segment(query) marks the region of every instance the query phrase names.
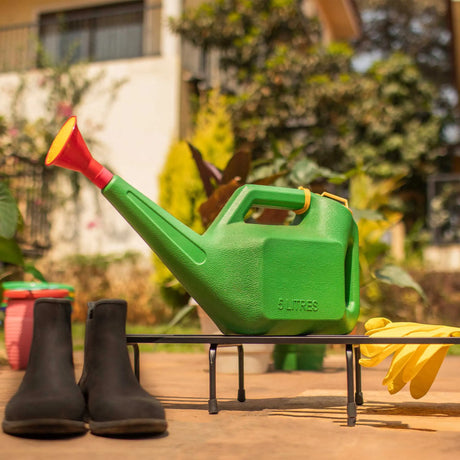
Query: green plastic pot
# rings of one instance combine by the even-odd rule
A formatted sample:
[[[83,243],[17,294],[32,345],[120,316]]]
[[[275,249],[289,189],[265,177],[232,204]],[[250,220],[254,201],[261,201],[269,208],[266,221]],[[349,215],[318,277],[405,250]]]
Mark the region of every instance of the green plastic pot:
[[[274,365],[276,370],[321,370],[323,367],[323,362],[326,351],[326,344],[303,344],[299,345],[295,344],[276,344],[274,352]]]

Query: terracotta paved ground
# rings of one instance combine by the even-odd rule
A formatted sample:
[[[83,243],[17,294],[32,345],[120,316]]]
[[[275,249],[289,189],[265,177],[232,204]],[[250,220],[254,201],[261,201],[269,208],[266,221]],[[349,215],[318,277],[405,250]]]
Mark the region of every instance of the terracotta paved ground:
[[[246,375],[246,403],[238,403],[236,399],[237,375],[219,374],[217,385],[220,413],[216,415],[207,415],[208,382],[206,353],[185,354],[181,353],[143,353],[141,357],[142,385],[162,401],[166,409],[169,426],[167,434],[160,437],[137,439],[109,439],[88,434],[76,438],[56,440],[21,439],[0,433],[0,459],[169,459],[347,459],[431,459],[457,458],[460,447],[460,357],[447,357],[435,383],[428,395],[419,401],[413,401],[406,390],[392,397],[381,384],[388,362],[376,369],[364,369],[363,378],[365,405],[359,408],[357,427],[347,427],[345,406],[346,380],[343,354],[328,356],[324,372],[274,372]],[[22,374],[3,365],[0,369],[0,415],[2,419],[5,405],[21,381]],[[83,357],[81,352],[75,354],[77,379],[80,374]]]

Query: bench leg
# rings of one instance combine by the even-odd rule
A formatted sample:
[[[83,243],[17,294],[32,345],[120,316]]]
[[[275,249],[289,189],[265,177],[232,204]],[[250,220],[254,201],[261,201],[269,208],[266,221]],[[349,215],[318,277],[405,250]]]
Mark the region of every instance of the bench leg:
[[[245,395],[244,380],[244,350],[243,345],[238,345],[238,371],[239,381],[238,394],[237,398],[239,402],[244,402],[246,399]]]
[[[216,394],[216,366],[217,344],[211,344],[209,350],[209,391],[208,410],[209,414],[217,414],[218,410]]]
[[[362,390],[361,367],[359,363],[359,362],[361,355],[360,350],[360,346],[358,345],[354,348],[355,354],[355,378],[356,384],[355,401],[357,405],[363,405],[364,402]]]
[[[347,382],[347,425],[351,427],[356,425],[356,417],[357,413],[356,408],[356,404],[354,398],[354,386],[353,363],[353,345],[349,344],[346,344],[346,360]]]

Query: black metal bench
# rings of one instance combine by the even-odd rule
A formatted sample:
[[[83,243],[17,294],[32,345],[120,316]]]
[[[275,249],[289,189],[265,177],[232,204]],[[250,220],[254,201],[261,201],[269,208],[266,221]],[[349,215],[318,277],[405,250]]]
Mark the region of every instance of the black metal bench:
[[[347,385],[347,426],[355,426],[357,417],[357,405],[363,405],[363,397],[361,381],[360,351],[359,344],[460,344],[460,337],[433,337],[419,338],[403,337],[399,338],[389,337],[374,338],[362,335],[319,335],[297,336],[257,336],[235,335],[173,335],[165,334],[155,335],[127,334],[127,343],[134,348],[134,370],[138,380],[140,376],[140,360],[138,344],[175,343],[209,344],[209,391],[208,410],[210,414],[218,414],[218,409],[216,391],[216,363],[218,346],[238,346],[238,389],[237,400],[245,402],[244,375],[244,350],[243,345],[248,344],[340,344],[345,346]]]

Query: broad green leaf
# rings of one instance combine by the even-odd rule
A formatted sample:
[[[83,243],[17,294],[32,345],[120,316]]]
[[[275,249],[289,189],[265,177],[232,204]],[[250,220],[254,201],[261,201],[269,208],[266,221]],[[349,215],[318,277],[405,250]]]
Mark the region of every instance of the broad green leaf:
[[[46,282],[46,280],[44,276],[34,265],[30,264],[25,264],[24,267],[24,271],[27,273],[31,274],[36,279],[39,281],[44,282]]]
[[[385,219],[385,217],[379,212],[374,210],[366,209],[360,209],[352,208],[353,215],[355,220],[357,221],[361,219],[364,219],[374,221],[379,221]]]
[[[400,267],[390,264],[383,267],[375,272],[375,275],[377,279],[388,284],[392,284],[404,288],[410,288],[415,290],[421,297],[426,303],[427,300],[426,296],[421,286],[414,280],[410,274]]]
[[[5,183],[0,182],[0,237],[8,239],[12,238],[14,235],[17,227],[18,219],[18,210],[14,199]]]
[[[298,161],[294,166],[292,170],[291,177],[293,181],[299,185],[307,185],[311,183],[317,179],[324,178],[337,183],[341,182],[345,180],[345,175],[336,173],[329,169],[324,167],[320,167],[317,163],[309,159],[305,159]]]
[[[181,308],[167,325],[166,331],[175,326],[179,323],[189,314],[194,310],[196,309],[196,305],[194,304],[187,304]]]
[[[0,261],[6,263],[23,266],[24,262],[21,250],[17,243],[14,239],[7,239],[0,236]]]

